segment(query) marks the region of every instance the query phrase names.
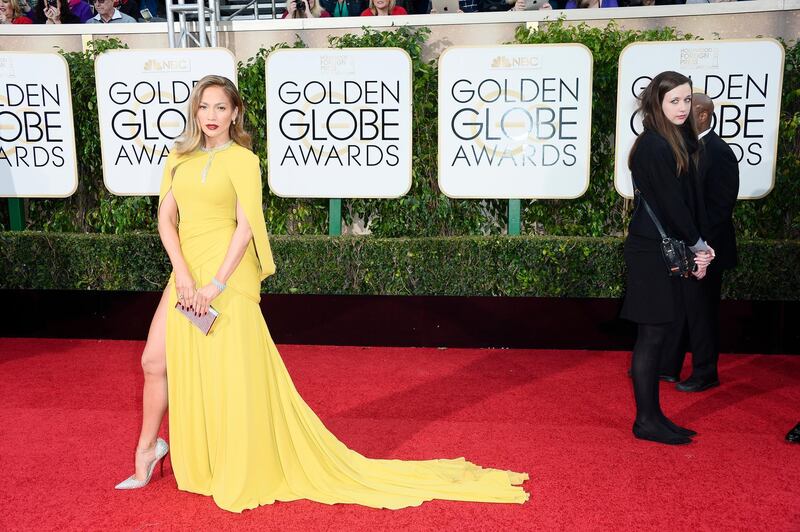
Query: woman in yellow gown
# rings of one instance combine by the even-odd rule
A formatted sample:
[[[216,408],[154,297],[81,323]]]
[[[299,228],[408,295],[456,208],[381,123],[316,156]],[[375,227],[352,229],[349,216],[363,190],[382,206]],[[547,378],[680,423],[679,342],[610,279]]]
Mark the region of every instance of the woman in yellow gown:
[[[522,473],[482,468],[463,459],[415,461],[369,459],[346,447],[324,425],[298,394],[272,340],[259,306],[261,281],[275,271],[262,210],[262,190],[258,158],[249,150],[250,140],[237,118],[243,116],[243,103],[234,85],[224,77],[208,76],[197,82],[190,100],[190,123],[167,161],[159,199],[159,231],[174,268],[166,293],[166,352],[172,464],[179,489],[212,496],[219,507],[235,512],[278,501],[309,499],[328,504],[349,503],[392,509],[418,505],[427,500],[442,499],[523,504],[529,496],[519,485],[529,477]],[[211,305],[220,315],[207,337],[174,307],[179,302],[203,315]]]

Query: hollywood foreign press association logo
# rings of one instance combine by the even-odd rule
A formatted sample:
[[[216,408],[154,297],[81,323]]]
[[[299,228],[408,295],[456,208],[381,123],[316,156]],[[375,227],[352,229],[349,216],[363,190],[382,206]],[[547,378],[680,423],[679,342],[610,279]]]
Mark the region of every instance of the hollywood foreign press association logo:
[[[168,72],[187,72],[191,71],[191,62],[187,59],[160,60],[154,59],[150,59],[144,63],[143,72],[155,73]]]
[[[7,57],[0,57],[0,77],[12,78],[16,76],[14,67],[14,63],[11,57],[5,56]]]
[[[339,75],[351,75],[356,73],[355,61],[353,57],[341,55],[327,55],[320,57],[320,70],[327,73]]]
[[[684,48],[680,50],[680,64],[682,68],[719,68],[719,52],[718,48],[706,47],[704,48]]]

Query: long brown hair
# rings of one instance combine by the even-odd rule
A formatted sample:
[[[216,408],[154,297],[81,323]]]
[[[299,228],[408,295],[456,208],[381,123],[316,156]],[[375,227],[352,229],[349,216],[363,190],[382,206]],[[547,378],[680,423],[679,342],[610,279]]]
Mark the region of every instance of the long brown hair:
[[[186,128],[181,137],[176,140],[173,150],[181,155],[195,151],[203,146],[203,134],[196,117],[201,101],[202,95],[206,88],[213,87],[220,87],[225,92],[231,103],[238,111],[236,120],[229,126],[229,134],[231,139],[238,144],[248,149],[252,149],[252,140],[250,135],[244,130],[243,123],[245,115],[244,103],[238,90],[228,78],[216,75],[209,75],[200,79],[194,87],[190,97]]]
[[[685,135],[697,140],[697,132],[691,107],[687,119],[681,126],[677,126],[668,120],[662,109],[662,103],[665,94],[679,86],[687,84],[692,87],[691,79],[677,72],[671,71],[666,71],[656,75],[638,97],[639,101],[637,112],[641,114],[644,128],[660,134],[668,143],[676,160],[678,176],[689,169],[690,157],[696,166],[698,154],[696,150],[690,155]],[[638,146],[640,136],[633,145],[629,155],[628,166],[632,167],[632,158]]]

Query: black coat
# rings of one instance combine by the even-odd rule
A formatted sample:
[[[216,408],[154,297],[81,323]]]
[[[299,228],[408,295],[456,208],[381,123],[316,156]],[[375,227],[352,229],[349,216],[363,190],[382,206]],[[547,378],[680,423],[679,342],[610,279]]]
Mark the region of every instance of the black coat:
[[[633,182],[656,215],[668,236],[682,240],[693,246],[701,237],[699,220],[702,216],[702,200],[697,193],[697,171],[690,158],[689,170],[678,176],[676,166],[676,160],[666,139],[653,131],[645,130],[640,137],[631,162]],[[637,195],[624,250],[627,273],[626,280],[626,292],[621,317],[640,323],[670,323],[676,316],[675,305],[680,304],[680,283],[694,280],[669,277],[660,246],[661,237],[655,225]],[[693,153],[699,148],[696,139],[686,138],[691,152]]]
[[[701,232],[717,255],[708,270],[722,270],[735,267],[737,263],[736,237],[732,217],[739,190],[739,171],[737,159],[732,150],[715,132],[711,131],[700,140],[703,146],[700,156],[699,186],[704,202],[704,216],[701,222]]]
[[[123,3],[120,3],[116,8],[122,13],[132,17],[134,20],[138,20],[142,18],[139,7],[139,4],[137,0],[127,0]]]
[[[696,180],[697,176],[694,167],[690,164],[690,170],[678,176],[676,160],[667,141],[657,133],[645,129],[640,137],[632,162],[631,172],[634,184],[654,212],[668,236],[683,240],[689,245],[694,245],[700,237],[700,230],[697,221],[700,214],[701,202],[697,196]],[[631,235],[658,242],[661,238],[657,228],[637,197],[635,201],[634,212],[627,232]],[[696,143],[691,150],[697,151]]]

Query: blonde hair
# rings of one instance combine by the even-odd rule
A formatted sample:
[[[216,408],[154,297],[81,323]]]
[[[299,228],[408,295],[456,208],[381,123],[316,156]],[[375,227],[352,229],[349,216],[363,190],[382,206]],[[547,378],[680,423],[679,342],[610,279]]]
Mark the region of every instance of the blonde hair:
[[[6,3],[10,4],[12,8],[13,16],[13,20],[23,15],[22,10],[19,4],[18,0],[2,0]],[[7,21],[10,23],[11,21]]]
[[[388,15],[391,15],[396,5],[396,0],[390,0],[388,5],[387,10]],[[374,0],[369,0],[369,8],[374,16],[378,16],[378,11],[374,4]]]
[[[312,18],[320,18],[321,9],[320,5],[319,0],[307,0],[309,4],[313,1],[314,5],[309,10]],[[301,18],[299,15],[299,11],[295,9],[293,16],[290,18]],[[287,0],[287,3],[295,1],[293,0]],[[302,2],[302,0],[297,0],[297,2]]]
[[[208,75],[199,80],[194,87],[190,96],[186,128],[181,137],[176,140],[173,150],[180,155],[192,152],[203,146],[203,134],[197,120],[197,114],[201,101],[203,93],[208,87],[218,87],[223,90],[233,106],[237,109],[237,118],[231,124],[229,128],[230,138],[236,143],[248,149],[252,148],[252,137],[244,130],[243,121],[245,116],[244,109],[244,103],[238,90],[228,78],[216,75]]]

